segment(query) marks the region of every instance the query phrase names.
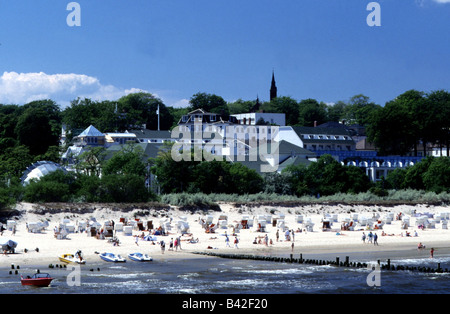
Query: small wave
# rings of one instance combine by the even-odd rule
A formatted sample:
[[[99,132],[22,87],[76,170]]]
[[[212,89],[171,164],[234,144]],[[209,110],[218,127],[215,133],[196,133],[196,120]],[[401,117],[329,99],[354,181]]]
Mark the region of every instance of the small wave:
[[[125,279],[129,279],[136,278],[145,277],[153,275],[153,273],[123,273],[119,274],[97,273],[92,273],[87,276],[92,277],[101,277],[108,278]]]
[[[181,274],[176,277],[187,280],[188,279],[196,277],[198,277],[201,275],[198,273],[184,273],[186,274]]]
[[[266,269],[254,270],[242,270],[240,271],[244,273],[255,274],[264,274],[268,275],[272,274],[277,275],[301,274],[310,274],[314,272],[312,270],[302,269],[292,268],[290,269],[274,269],[270,270]]]

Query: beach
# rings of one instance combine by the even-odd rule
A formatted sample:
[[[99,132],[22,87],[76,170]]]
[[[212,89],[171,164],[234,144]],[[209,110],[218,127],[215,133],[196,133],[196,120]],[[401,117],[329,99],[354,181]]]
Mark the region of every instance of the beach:
[[[73,254],[80,249],[87,263],[100,261],[98,254],[104,252],[112,252],[127,258],[128,253],[139,252],[146,253],[155,260],[200,258],[192,252],[205,252],[277,256],[290,254],[319,257],[348,256],[352,259],[379,259],[407,257],[429,257],[431,248],[435,249],[434,256],[448,255],[450,251],[450,230],[445,229],[446,215],[450,210],[447,206],[416,205],[378,206],[346,205],[308,205],[292,207],[258,206],[238,206],[226,203],[220,204],[220,211],[187,212],[174,207],[167,211],[154,211],[143,217],[140,209],[124,212],[100,207],[90,213],[80,214],[73,212],[48,213],[42,214],[36,213],[35,204],[21,203],[16,206],[21,215],[8,219],[15,222],[15,230],[3,230],[2,239],[9,239],[17,243],[15,254],[0,254],[0,267],[8,267],[12,264],[17,265],[39,265],[60,264],[58,256],[68,253]],[[130,235],[125,235],[123,231],[114,231],[115,235],[119,241],[119,245],[115,245],[106,239],[100,239],[85,232],[78,232],[78,226],[83,222],[93,221],[93,217],[98,224],[103,226],[106,221],[118,223],[122,220],[133,227]],[[75,229],[63,239],[57,239],[54,232],[62,222],[71,224]],[[28,231],[26,226],[39,221],[48,221],[48,226],[39,232]],[[428,228],[420,229],[417,220],[428,216]],[[180,238],[182,247],[170,249],[170,240]],[[151,221],[154,229],[150,230],[139,230],[138,222],[147,227],[147,221]],[[253,226],[243,229],[239,227],[244,217],[247,222],[253,221]],[[165,226],[167,235],[153,235],[160,226]],[[378,245],[368,240],[369,232],[378,236]],[[213,233],[208,233],[205,223],[208,219],[208,226],[217,226]],[[177,228],[180,220],[183,221],[184,231]],[[425,245],[425,249],[417,250],[418,243]],[[165,251],[161,249],[160,242],[165,241]],[[152,236],[153,241],[144,240],[147,235]],[[239,240],[238,245],[234,243],[235,237]],[[362,240],[363,232],[366,236],[366,241]],[[285,230],[290,230],[288,239]],[[348,229],[349,221],[351,225],[350,230],[341,230]],[[229,245],[225,242],[228,235]],[[405,221],[409,222],[405,228]]]

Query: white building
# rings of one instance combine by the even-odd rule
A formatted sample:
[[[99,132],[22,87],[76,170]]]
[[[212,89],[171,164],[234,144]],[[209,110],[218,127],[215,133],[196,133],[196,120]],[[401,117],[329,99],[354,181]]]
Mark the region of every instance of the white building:
[[[233,116],[237,118],[239,124],[246,125],[255,125],[258,123],[268,124],[272,125],[285,126],[285,113],[271,113],[255,112],[253,113],[249,113],[233,114]]]
[[[344,151],[356,151],[356,143],[345,129],[341,128],[304,127],[289,126],[279,127],[278,135],[273,140],[280,141],[284,140],[298,146],[313,151],[333,151],[337,152]]]

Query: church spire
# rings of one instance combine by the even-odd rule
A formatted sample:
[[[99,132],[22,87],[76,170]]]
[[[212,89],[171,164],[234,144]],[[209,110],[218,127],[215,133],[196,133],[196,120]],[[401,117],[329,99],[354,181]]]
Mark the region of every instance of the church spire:
[[[275,81],[274,72],[273,70],[272,75],[272,79],[270,91],[270,100],[271,100],[277,97],[277,89]]]

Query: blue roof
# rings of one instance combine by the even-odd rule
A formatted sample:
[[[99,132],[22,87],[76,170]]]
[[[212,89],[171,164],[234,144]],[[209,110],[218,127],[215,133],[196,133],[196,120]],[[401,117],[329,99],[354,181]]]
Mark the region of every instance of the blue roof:
[[[105,135],[102,133],[93,126],[91,124],[89,127],[82,132],[79,136],[80,137],[100,137]]]

